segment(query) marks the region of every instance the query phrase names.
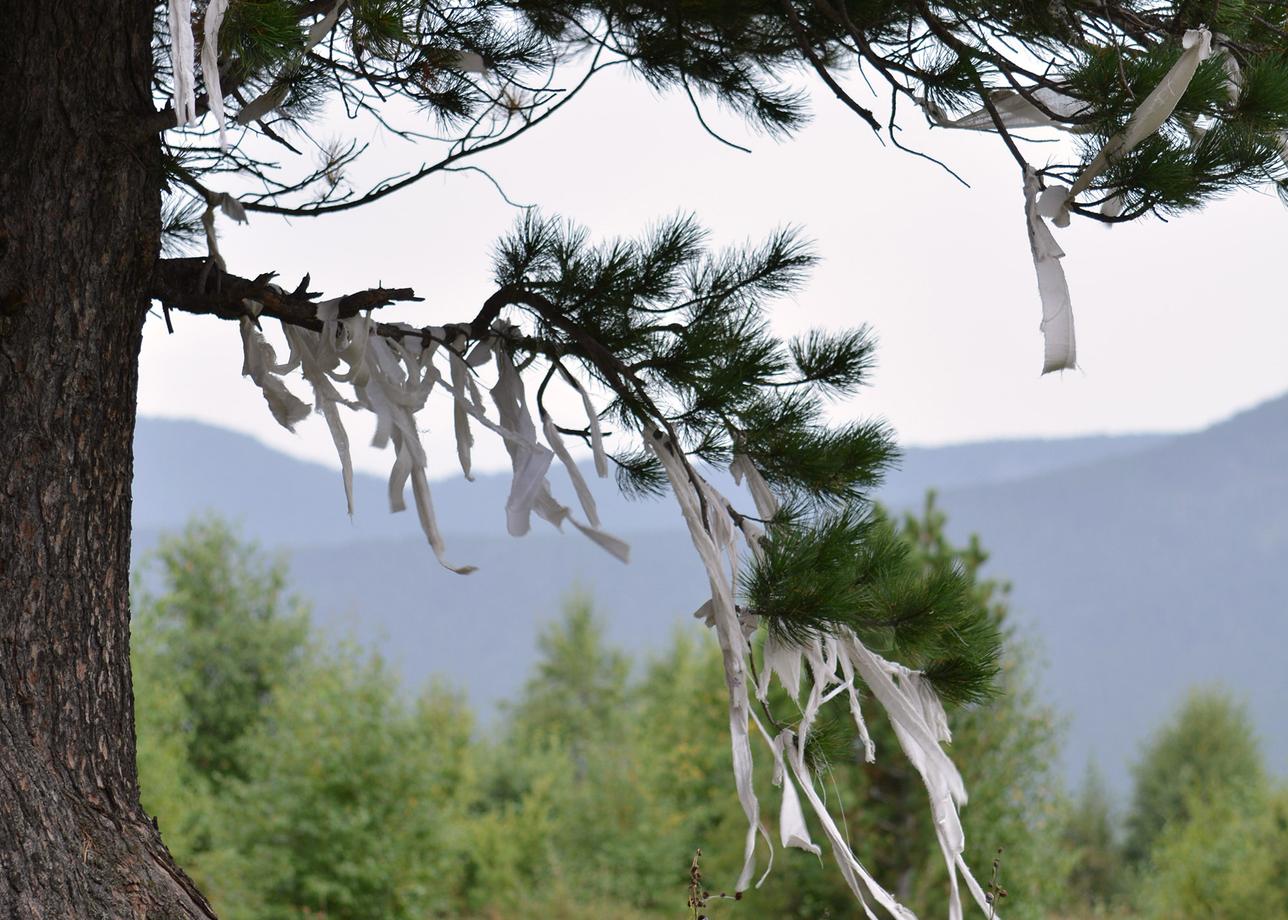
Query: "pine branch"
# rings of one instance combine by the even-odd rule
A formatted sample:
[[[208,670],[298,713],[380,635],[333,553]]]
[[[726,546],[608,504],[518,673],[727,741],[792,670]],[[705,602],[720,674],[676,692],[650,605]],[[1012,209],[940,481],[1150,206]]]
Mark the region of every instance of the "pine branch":
[[[307,291],[309,276],[305,276],[295,290],[289,292],[272,283],[276,272],[268,272],[251,279],[225,272],[205,258],[159,259],[154,272],[151,294],[168,309],[235,320],[245,316],[267,316],[295,325],[317,330],[322,328],[316,317],[318,293]],[[352,317],[362,311],[386,306],[399,302],[420,302],[412,289],[376,287],[341,297],[338,306],[340,318]],[[247,306],[247,301],[253,301],[263,306],[258,312]]]

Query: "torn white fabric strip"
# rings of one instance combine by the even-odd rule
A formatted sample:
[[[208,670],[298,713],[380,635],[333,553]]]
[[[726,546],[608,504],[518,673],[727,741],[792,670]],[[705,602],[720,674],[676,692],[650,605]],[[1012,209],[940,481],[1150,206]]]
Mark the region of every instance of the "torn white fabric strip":
[[[218,248],[217,235],[215,224],[215,208],[214,204],[208,204],[202,215],[202,223],[208,249],[208,258],[222,270],[226,270],[226,265]]]
[[[588,426],[591,436],[591,444],[596,474],[599,478],[606,478],[608,474],[606,455],[603,444],[603,439],[600,418],[587,391],[581,383],[560,364],[559,369],[563,377],[580,395],[587,418]]]
[[[782,789],[779,820],[780,845],[785,848],[792,847],[805,850],[821,857],[821,850],[811,839],[803,814],[793,780],[784,764],[784,751],[789,742],[789,732],[783,731],[776,740],[769,735],[760,719],[752,712],[752,720],[769,747],[774,761],[774,768],[771,780],[773,785]]]
[[[729,702],[732,755],[736,789],[748,823],[743,866],[736,885],[736,891],[745,891],[754,875],[756,833],[763,834],[772,851],[772,844],[760,823],[759,803],[753,787],[753,766],[749,730],[750,709],[745,660],[748,649],[735,609],[732,581],[721,560],[719,550],[705,527],[697,492],[689,477],[688,470],[662,432],[655,430],[646,434],[644,440],[648,448],[659,460],[666,472],[694,545],[706,569],[711,593],[711,610],[721,651]]]
[[[538,444],[531,448],[518,451],[513,462],[513,475],[510,492],[506,505],[507,530],[513,536],[524,536],[530,529],[530,516],[545,484],[547,474],[554,456],[552,452]]]
[[[243,375],[249,376],[262,392],[275,419],[287,430],[293,431],[296,424],[308,416],[310,408],[291,392],[280,378],[270,372],[269,367],[276,362],[275,354],[250,317],[243,316],[240,321],[244,355]]]
[[[876,763],[876,749],[862,712],[852,664],[848,656],[838,656],[845,687],[848,691],[851,715],[864,748],[864,758],[866,763]]]
[[[444,543],[435,518],[430,490],[423,465],[412,464],[411,473],[412,489],[420,523],[429,543],[440,563],[445,568],[458,574],[470,574],[478,569],[473,565],[454,566],[446,561]]]
[[[781,748],[802,792],[805,796],[822,827],[831,847],[834,859],[852,892],[860,902],[866,916],[872,920],[877,919],[868,905],[865,893],[897,920],[917,920],[916,916],[873,878],[858,860],[814,787],[812,777],[804,759],[803,742],[795,743],[788,737],[781,740]]]
[[[471,367],[479,367],[491,360],[492,356],[492,347],[489,339],[481,339],[474,347],[466,357],[466,363]]]
[[[799,646],[779,638],[777,634],[771,630],[766,637],[762,648],[763,664],[757,691],[757,695],[762,701],[766,699],[771,674],[777,674],[781,684],[794,701],[799,699],[802,670],[803,651]]]
[[[454,431],[458,458],[464,477],[470,481],[474,481],[471,469],[472,456],[471,452],[474,442],[465,401],[466,382],[470,371],[459,351],[463,348],[466,340],[464,334],[460,334],[449,348],[449,378],[454,401],[453,409]]]
[[[956,865],[964,880],[967,888],[980,910],[993,920],[1000,920],[988,895],[976,879],[963,856],[956,857]]]
[[[289,87],[283,83],[274,86],[242,107],[234,117],[234,121],[243,126],[248,125],[263,118],[283,103],[289,95]]]
[[[927,716],[937,723],[938,717],[922,696],[921,687],[905,677],[901,683],[896,683],[895,676],[905,676],[906,670],[869,651],[852,633],[847,638],[842,654],[847,654],[869,688],[886,710],[901,748],[921,777],[928,793],[936,834],[943,852],[950,880],[950,920],[958,920],[962,915],[957,879],[959,861],[964,851],[965,841],[958,810],[967,800],[965,788],[958,771],[940,745],[941,736],[946,730],[946,726],[928,724]]]
[[[1037,279],[1042,309],[1042,319],[1040,327],[1044,337],[1044,359],[1042,374],[1074,368],[1076,364],[1076,347],[1071,297],[1061,261],[1064,254],[1039,212],[1037,203],[1038,178],[1030,167],[1025,173],[1024,188],[1026,226]]]
[[[338,410],[341,398],[326,375],[326,370],[319,358],[322,342],[322,334],[301,327],[283,323],[283,330],[299,359],[302,373],[314,391],[314,411],[322,415],[326,422],[340,461],[348,515],[354,515],[353,485],[353,469],[348,436]]]
[[[205,13],[203,45],[201,55],[201,66],[207,93],[208,108],[215,117],[218,128],[220,149],[228,150],[223,97],[219,68],[219,55],[218,40],[219,32],[229,4],[229,0],[210,0]]]
[[[468,51],[459,51],[455,56],[453,63],[455,69],[465,72],[480,74],[485,74],[488,69],[484,59],[479,53]]]
[[[224,214],[238,223],[248,224],[248,217],[244,207],[235,197],[225,192],[218,195],[214,202]]]
[[[347,0],[337,0],[325,16],[311,27],[306,37],[305,49],[306,53],[321,42],[334,27]]]
[[[621,539],[596,528],[584,525],[573,518],[569,518],[574,527],[588,538],[624,563],[630,563],[630,545]]]
[[[793,779],[789,777],[784,777],[782,802],[780,812],[780,845],[784,847],[792,847],[808,851],[816,855],[821,855],[821,849],[810,839]]]
[[[242,107],[234,119],[238,124],[246,125],[261,119],[283,104],[289,95],[289,84],[280,78],[265,92]],[[347,0],[338,0],[325,16],[311,27],[306,35],[301,57],[321,42],[334,27]],[[296,59],[285,66],[284,71],[288,71],[300,62]]]
[[[196,120],[195,82],[194,66],[195,42],[191,25],[192,11],[191,0],[170,0],[168,11],[168,23],[170,35],[170,53],[174,85],[174,104],[177,126],[188,125]]]
[[[1086,128],[1062,122],[1046,113],[1052,113],[1059,118],[1075,118],[1091,109],[1086,102],[1051,87],[1035,87],[1025,95],[1013,89],[999,89],[989,94],[989,99],[1003,124],[1007,129],[1041,128],[1050,127],[1073,133],[1082,133]],[[959,118],[939,122],[941,126],[971,130],[996,130],[996,125],[987,106]]]
[[[551,416],[543,413],[543,432],[548,443],[565,468],[579,500],[581,506],[591,526],[596,528],[601,527],[595,500],[577,464],[568,450]]]
[[[523,536],[530,528],[530,516],[547,486],[546,476],[555,453],[536,442],[536,429],[527,406],[523,382],[510,357],[503,347],[497,347],[494,352],[498,378],[490,393],[498,410],[499,426],[511,432],[517,437],[505,439],[505,445],[511,457],[513,474],[510,494],[506,506],[507,531],[514,536]],[[550,519],[552,510],[547,503],[546,519]],[[509,326],[499,329],[503,334]]]
[[[1120,132],[1109,139],[1096,156],[1083,170],[1068,190],[1061,189],[1059,197],[1050,188],[1044,193],[1040,208],[1042,214],[1053,219],[1057,226],[1067,226],[1069,204],[1087,189],[1113,158],[1124,156],[1161,127],[1173,113],[1200,65],[1211,53],[1211,34],[1207,29],[1187,30],[1182,39],[1182,54],[1156,87],[1147,95]]]
[[[770,521],[779,511],[779,502],[750,458],[740,453],[735,455],[730,467],[730,471],[736,483],[740,484],[745,480],[759,516],[765,521]]]

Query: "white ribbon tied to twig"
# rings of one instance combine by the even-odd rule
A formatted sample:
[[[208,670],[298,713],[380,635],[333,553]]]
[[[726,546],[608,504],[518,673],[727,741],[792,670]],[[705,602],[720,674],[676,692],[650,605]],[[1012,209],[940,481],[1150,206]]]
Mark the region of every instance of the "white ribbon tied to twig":
[[[294,426],[308,416],[310,408],[290,392],[281,377],[274,373],[275,353],[256,325],[256,320],[251,316],[241,316],[240,327],[243,343],[244,360],[242,372],[244,376],[250,377],[263,394],[275,419],[287,430],[294,431]],[[259,305],[253,301],[248,301],[244,303],[250,312],[257,314]]]
[[[1038,211],[1061,228],[1069,224],[1069,204],[1090,185],[1112,160],[1126,155],[1148,137],[1157,132],[1174,112],[1200,65],[1211,53],[1211,33],[1205,28],[1187,31],[1182,40],[1182,53],[1174,65],[1134,112],[1122,131],[1110,138],[1068,189],[1058,186],[1049,187],[1039,196]]]
[[[1052,87],[1036,87],[1023,93],[1012,89],[1000,89],[989,93],[988,99],[1002,124],[1006,129],[1043,128],[1050,127],[1074,133],[1082,133],[1086,128],[1062,120],[1076,118],[1091,109],[1088,103]],[[950,120],[935,110],[930,110],[932,118],[938,126],[970,130],[997,130],[993,115],[986,106],[959,118]]]
[[[1044,336],[1044,360],[1042,373],[1074,368],[1076,364],[1076,349],[1071,298],[1061,260],[1065,255],[1037,208],[1039,185],[1037,177],[1032,168],[1026,168],[1024,190],[1027,231],[1038,284],[1042,310],[1041,330]]]
[[[749,728],[751,720],[746,661],[748,647],[734,603],[734,579],[720,557],[730,548],[722,544],[725,537],[732,539],[732,529],[711,527],[712,521],[704,520],[703,505],[708,504],[694,481],[697,477],[669,438],[656,430],[645,436],[645,443],[663,466],[695,547],[706,571],[711,592],[710,609],[721,653],[729,699],[729,716],[735,784],[738,796],[748,822],[743,865],[736,884],[736,891],[747,890],[754,872],[756,836],[761,833],[772,851],[772,844],[760,821],[760,809],[753,782],[753,764]]]
[[[1044,373],[1076,367],[1076,350],[1071,300],[1065,275],[1060,262],[1064,254],[1044,220],[1049,218],[1057,227],[1067,227],[1070,221],[1070,205],[1114,159],[1124,156],[1161,128],[1172,115],[1200,65],[1211,53],[1211,33],[1205,28],[1186,32],[1182,41],[1182,54],[1160,82],[1135,111],[1122,131],[1110,138],[1068,189],[1056,184],[1039,192],[1038,179],[1031,169],[1026,168],[1024,182],[1026,225],[1039,286],[1043,315],[1041,326],[1044,336]],[[1105,204],[1104,213],[1111,216],[1122,212],[1122,197],[1114,194]]]
[[[283,75],[266,91],[245,105],[238,113],[234,120],[241,124],[249,124],[264,117],[283,104],[289,95],[289,85],[285,80]],[[298,58],[287,64],[283,71],[284,74],[298,65],[299,61],[328,35],[335,26],[343,9],[348,0],[337,0],[324,17],[310,27]]]

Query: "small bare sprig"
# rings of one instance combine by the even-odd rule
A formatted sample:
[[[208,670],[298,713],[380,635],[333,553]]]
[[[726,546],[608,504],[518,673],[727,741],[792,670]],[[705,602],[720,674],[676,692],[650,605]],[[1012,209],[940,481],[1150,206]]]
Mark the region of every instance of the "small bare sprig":
[[[1000,865],[1003,848],[999,847],[996,852],[997,854],[992,862],[992,873],[986,891],[986,898],[989,904],[988,920],[995,920],[997,913],[997,906],[1000,901],[1008,896],[1008,891],[1000,884]]]
[[[703,886],[700,862],[702,851],[698,847],[691,863],[688,891],[688,907],[692,912],[693,920],[708,920],[708,916],[705,912],[708,906],[708,902],[713,899],[741,900],[741,892],[730,895],[724,892],[714,894]]]

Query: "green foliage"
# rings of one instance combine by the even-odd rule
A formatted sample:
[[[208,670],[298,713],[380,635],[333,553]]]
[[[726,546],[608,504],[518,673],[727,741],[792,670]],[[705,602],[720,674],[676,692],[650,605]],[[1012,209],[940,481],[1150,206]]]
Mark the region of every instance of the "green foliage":
[[[440,912],[452,904],[462,879],[462,856],[452,828],[463,811],[459,792],[471,782],[470,716],[459,699],[435,690],[408,708],[393,678],[379,660],[345,648],[335,653],[315,651],[313,659],[276,691],[265,717],[246,745],[245,777],[222,802],[219,896],[226,915],[266,920],[321,914],[339,920],[410,920]]]
[[[763,556],[747,576],[744,586],[749,605],[776,634],[796,640],[846,627],[853,630],[866,645],[925,673],[946,702],[980,702],[992,692],[1002,640],[998,617],[979,596],[973,570],[967,570],[960,555],[947,546],[932,495],[922,519],[905,522],[903,533],[880,514],[861,514],[852,508],[802,521],[791,508],[771,525]]]
[[[624,654],[606,649],[603,642],[602,625],[594,618],[589,598],[578,596],[571,599],[565,609],[565,619],[557,626],[544,629],[537,640],[541,656],[535,672],[529,679],[517,703],[508,707],[509,719],[525,743],[574,743],[581,736],[598,736],[613,728],[626,696],[629,662]],[[579,714],[575,724],[567,724],[569,713]]]
[[[1271,795],[1253,792],[1254,801],[1249,801],[1246,789],[1224,794],[1195,790],[1186,806],[1186,819],[1169,826],[1153,850],[1154,870],[1144,878],[1137,900],[1141,920],[1170,920],[1177,917],[1202,917],[1206,920],[1242,920],[1246,918],[1288,917],[1288,791],[1281,790]]]
[[[226,917],[272,920],[322,913],[333,918],[420,918],[453,902],[465,871],[458,826],[474,781],[471,714],[457,695],[432,687],[411,704],[379,660],[345,647],[329,652],[310,639],[306,613],[283,600],[284,565],[263,562],[256,547],[238,541],[225,524],[207,519],[164,541],[146,566],[160,583],[137,602],[132,638],[139,739],[139,770],[144,806],[158,817],[166,843]]]
[[[163,543],[132,634],[140,777],[146,807],[158,817],[164,840],[228,920],[487,918],[663,920],[683,915],[690,861],[699,847],[704,884],[716,896],[739,874],[746,825],[729,781],[728,714],[719,649],[708,636],[685,628],[633,673],[623,652],[609,645],[587,599],[575,597],[540,637],[540,656],[524,689],[491,732],[480,733],[464,700],[439,685],[409,696],[378,658],[346,645],[326,648],[308,635],[304,614],[284,603],[281,565],[265,564],[217,521],[202,521]],[[1023,919],[1113,916],[1141,920],[1288,916],[1288,794],[1268,783],[1244,712],[1213,690],[1196,693],[1156,737],[1139,765],[1129,830],[1147,855],[1130,872],[1106,792],[1093,770],[1074,803],[1064,803],[1055,779],[1056,718],[1038,701],[1007,619],[1007,587],[980,574],[988,557],[976,539],[954,546],[932,496],[919,514],[875,523],[906,550],[900,564],[930,574],[949,571],[962,581],[961,598],[1006,639],[996,696],[951,707],[952,750],[972,797],[963,815],[970,860],[982,877],[999,849],[999,883],[1009,892],[1000,914]],[[832,701],[816,725],[815,774],[860,859],[922,917],[940,912],[945,879],[920,779],[903,756],[887,719],[865,705],[878,760],[864,763],[844,702]],[[853,899],[830,863],[790,849],[777,855],[770,879],[738,901],[711,898],[708,915],[747,920],[852,916]],[[241,675],[209,671],[203,655],[227,641]],[[779,793],[762,770],[756,786],[772,836]],[[221,693],[179,693],[205,674]]]
[[[1091,911],[1100,910],[1118,901],[1123,893],[1126,871],[1108,791],[1098,769],[1090,763],[1076,799],[1069,805],[1063,826],[1063,842],[1073,861],[1069,876],[1069,906]]]
[[[1127,218],[1190,209],[1232,189],[1273,182],[1285,176],[1276,154],[1288,116],[1285,12],[1279,3],[1173,1],[1143,7],[1129,0],[1048,4],[955,0],[930,5],[866,0],[724,2],[720,0],[494,0],[445,7],[420,0],[351,0],[320,44],[304,55],[306,36],[327,6],[282,0],[232,0],[220,34],[221,70],[240,86],[237,104],[275,89],[286,103],[250,132],[280,140],[282,124],[305,133],[327,108],[340,109],[400,138],[443,143],[442,158],[419,171],[424,176],[507,141],[553,114],[598,70],[622,65],[659,90],[682,93],[696,108],[709,99],[773,136],[793,133],[809,120],[800,70],[817,76],[875,131],[898,139],[900,99],[925,100],[949,112],[980,110],[991,89],[1058,89],[1088,103],[1064,123],[1090,132],[1072,164],[1062,157],[1038,168],[1042,177],[1066,180],[1089,162],[1179,59],[1185,30],[1208,26],[1218,42],[1158,136],[1117,161],[1094,182],[1088,198],[1118,196],[1127,204]],[[378,181],[362,194],[317,198],[305,166],[280,163],[278,149],[241,144],[235,170],[272,179],[254,204],[307,214],[384,195],[393,189]],[[228,171],[227,162],[187,142],[210,127],[181,131],[177,144],[197,150],[198,161],[182,183],[204,200],[201,177]],[[853,70],[881,76],[872,84],[889,118],[879,118],[866,94],[851,95]],[[168,98],[168,59],[158,54],[156,96]],[[487,76],[477,79],[460,55],[481,58]],[[403,124],[409,109],[428,124]],[[408,175],[393,183],[400,187],[420,178]]]
[[[284,0],[233,0],[220,34],[220,67],[233,111],[273,99],[227,152],[207,142],[210,122],[171,133],[165,176],[190,199],[165,205],[170,242],[193,238],[196,211],[219,198],[208,182],[239,176],[249,211],[314,215],[376,199],[513,139],[555,113],[601,68],[621,65],[655,86],[718,102],[772,135],[796,130],[807,118],[797,72],[808,66],[869,125],[895,140],[897,99],[975,110],[1000,86],[1065,91],[1088,104],[1065,124],[1085,132],[1071,160],[1038,169],[1042,181],[1071,179],[1115,137],[1180,57],[1179,35],[1205,22],[1232,38],[1197,73],[1163,129],[1106,166],[1086,196],[1121,200],[1127,218],[1193,209],[1232,189],[1283,179],[1279,137],[1288,124],[1288,68],[1282,5],[1250,2],[1074,3],[709,0],[497,0],[444,6],[419,0],[355,0],[333,6]],[[982,553],[948,546],[933,507],[900,527],[865,503],[896,454],[889,429],[876,421],[831,422],[829,400],[855,393],[870,377],[874,341],[865,327],[783,341],[771,332],[768,303],[797,288],[815,259],[796,231],[780,230],[763,243],[712,254],[695,219],[674,217],[634,241],[591,242],[586,230],[529,212],[496,251],[497,309],[450,328],[509,350],[519,366],[542,377],[536,409],[550,380],[587,378],[611,392],[612,451],[625,492],[661,492],[666,478],[646,444],[722,468],[744,457],[784,501],[740,590],[747,609],[780,638],[849,631],[887,657],[922,671],[967,726],[958,748],[1026,808],[1046,834],[1047,795],[1017,778],[1038,775],[1049,739],[1029,720],[1023,678],[1003,656],[1004,607],[976,575]],[[378,825],[428,793],[396,757],[384,770],[361,762],[363,751],[424,753],[425,741],[379,666],[352,653],[331,657],[306,645],[303,615],[281,609],[281,577],[214,530],[161,550],[168,594],[145,602],[139,625],[141,696],[161,674],[175,674],[177,692],[140,723],[160,739],[142,744],[150,801],[171,802],[183,786],[245,810],[252,795],[277,795],[290,822],[321,808],[320,836],[281,837],[248,815],[222,828],[202,809],[174,818],[176,846],[225,865],[246,894],[238,909],[283,917],[307,908],[338,916],[397,916],[454,895],[451,867],[430,879],[387,847],[450,849],[445,816],[420,808],[385,842],[366,843]],[[637,707],[623,658],[604,649],[587,610],[545,639],[545,660],[496,751],[514,769],[484,777],[476,824],[461,869],[472,905],[488,906],[487,878],[552,879],[586,905],[617,897],[660,910],[661,869],[689,862],[644,841],[676,839],[626,832],[670,819],[676,790],[630,796],[657,765],[643,753],[642,719],[617,718]],[[342,105],[354,122],[441,150],[417,169],[354,191],[335,178],[362,150],[309,137],[309,122]],[[1181,749],[1163,742],[1140,774],[1127,851],[1141,863],[1161,829],[1185,818],[1190,792],[1221,772],[1202,766],[1168,771]],[[916,784],[887,763],[851,771],[839,786],[901,804],[886,819],[904,839],[930,838],[910,798]],[[833,79],[849,66],[882,77],[891,102],[886,125]],[[838,699],[821,717],[811,755],[841,770],[848,741]],[[972,810],[1010,854],[1046,852],[977,798]],[[1045,898],[1023,855],[1007,855],[1006,867],[1028,885],[1032,910]],[[890,865],[913,900],[936,869]],[[326,164],[278,165],[302,133]],[[968,738],[989,736],[998,712],[1021,728],[974,751]],[[587,783],[592,773],[622,780],[606,802]],[[314,763],[360,779],[349,785],[309,773]],[[166,55],[158,54],[156,97],[168,98]],[[716,508],[721,524],[746,522],[743,509]],[[893,839],[891,827],[872,824],[859,840]],[[586,814],[574,835],[554,815]],[[878,716],[873,723],[884,749],[896,747]],[[335,731],[362,744],[328,743]],[[623,877],[627,895],[601,881]]]
[[[1222,690],[1194,690],[1171,722],[1154,736],[1134,770],[1135,791],[1127,822],[1126,857],[1134,865],[1146,860],[1165,829],[1189,821],[1191,807],[1198,798],[1258,796],[1264,788],[1265,778],[1259,745],[1246,710]]]
[[[967,856],[981,877],[987,877],[987,864],[1001,848],[1001,879],[1010,896],[999,912],[1006,917],[1038,918],[1062,904],[1068,858],[1059,841],[1059,790],[1052,764],[1058,745],[1054,714],[1037,702],[1032,681],[1021,664],[1026,650],[1012,638],[1007,622],[1006,585],[980,576],[987,556],[976,538],[956,547],[945,534],[945,518],[930,495],[921,513],[895,521],[878,519],[885,541],[900,548],[898,565],[905,577],[952,581],[957,614],[963,623],[984,623],[998,652],[1003,638],[1009,653],[990,664],[997,672],[996,692],[984,701],[967,696],[948,708],[954,737],[949,752],[959,766],[971,798],[962,815],[968,843]],[[903,755],[891,725],[877,706],[866,705],[864,713],[877,749],[876,763],[864,764],[845,706],[831,703],[831,746],[844,756],[831,755],[824,776],[845,809],[845,826],[861,861],[921,917],[941,913],[946,874],[925,802],[926,789]],[[849,916],[853,909],[850,895],[831,869],[789,857],[775,867],[774,906],[762,916]]]
[[[493,737],[479,737],[465,703],[442,688],[431,688],[410,703],[379,660],[347,646],[331,652],[307,638],[293,647],[289,665],[267,669],[280,656],[282,616],[250,616],[265,607],[266,572],[221,525],[206,521],[163,545],[171,566],[154,599],[134,627],[141,782],[167,842],[229,920],[274,920],[321,914],[339,918],[499,917],[669,919],[683,910],[690,860],[701,847],[703,874],[715,895],[738,874],[746,825],[729,781],[728,711],[719,651],[709,637],[686,629],[632,675],[624,654],[608,645],[587,600],[576,598],[540,638],[540,661]],[[1053,730],[1017,679],[1005,679],[1021,693],[958,711],[956,746],[975,794],[966,816],[968,832],[985,854],[1006,845],[1009,889],[1035,899],[1038,879],[1025,866],[1047,857],[1047,773]],[[929,825],[920,819],[925,793],[886,725],[873,722],[882,753],[877,767],[859,764],[847,720],[828,715],[836,725],[826,773],[829,799],[840,794],[855,843],[873,866],[905,880],[913,898],[929,904],[942,878]],[[243,648],[262,651],[236,657],[243,668],[277,675],[232,746],[233,763],[213,780],[195,769],[188,752],[207,748],[197,731],[227,733],[222,720],[193,720],[188,697],[166,691],[201,672],[200,658],[158,650],[191,649],[235,626]],[[800,852],[779,853],[770,881],[738,902],[712,899],[712,916],[767,917],[847,915],[850,898],[831,867]],[[973,576],[982,553],[968,557],[935,537],[916,537],[909,522],[901,532],[922,565],[945,564],[945,553]],[[211,584],[226,575],[222,602],[199,617],[178,602],[184,586]],[[771,822],[778,793],[763,770],[758,787]],[[990,583],[970,582],[969,594],[1000,612]],[[245,701],[230,692],[226,705],[239,712]]]
[[[131,639],[132,675],[136,708],[136,756],[142,803],[145,810],[157,818],[165,841],[175,859],[199,882],[206,880],[200,856],[210,847],[210,822],[219,809],[210,779],[193,768],[189,754],[195,731],[182,696],[171,689],[177,675],[159,655],[151,629],[139,626],[137,607]]]
[[[696,459],[727,467],[735,451],[746,454],[783,494],[816,502],[843,504],[858,501],[895,455],[888,428],[876,423],[829,427],[824,420],[828,398],[862,387],[871,368],[874,343],[867,329],[815,334],[786,343],[770,333],[767,311],[770,299],[796,289],[815,259],[793,232],[779,231],[757,248],[708,253],[705,233],[691,217],[679,216],[663,222],[639,240],[592,243],[584,229],[530,212],[498,246],[494,269],[497,285],[534,291],[544,302],[534,311],[534,334],[521,340],[516,357],[543,356],[563,368],[596,377],[615,397],[604,411],[625,429],[614,440],[619,480],[629,492],[652,493],[663,480],[656,459],[634,452],[624,434],[647,435],[660,425],[674,432],[682,449]]]
[[[187,726],[186,761],[195,774],[216,785],[230,778],[241,778],[241,741],[257,725],[271,691],[282,683],[300,658],[308,630],[307,614],[297,601],[285,597],[285,563],[266,561],[258,547],[237,541],[228,526],[216,519],[193,521],[179,537],[166,537],[144,564],[144,576],[134,604],[136,643],[150,673],[174,675],[168,687],[178,699],[164,706],[182,714]],[[153,578],[161,584],[160,594],[149,587]]]

